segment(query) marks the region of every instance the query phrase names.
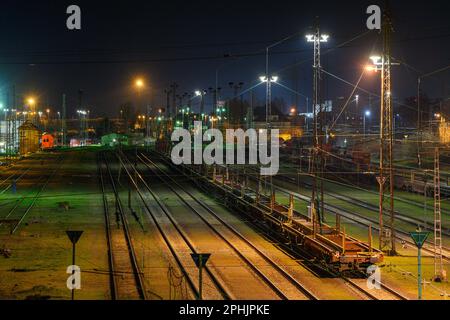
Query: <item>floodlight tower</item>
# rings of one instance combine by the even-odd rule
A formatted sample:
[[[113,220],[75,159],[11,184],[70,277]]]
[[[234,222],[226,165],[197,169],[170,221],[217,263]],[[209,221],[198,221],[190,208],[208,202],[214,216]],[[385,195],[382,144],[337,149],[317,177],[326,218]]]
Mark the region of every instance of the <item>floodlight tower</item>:
[[[391,41],[392,23],[388,5],[386,5],[383,14],[382,32],[383,42],[383,52],[382,57],[371,57],[377,67],[381,67],[381,93],[380,118],[379,176],[377,178],[379,185],[379,223],[380,231],[379,248],[389,254],[396,254],[395,243],[395,233],[394,222],[395,218],[394,203],[394,179],[393,164],[392,160],[393,156],[393,119],[391,81]],[[389,201],[389,230],[387,233],[384,227],[384,209],[386,201]],[[385,195],[389,193],[389,200]]]
[[[307,42],[313,42],[314,47],[313,78],[313,131],[314,139],[313,162],[313,166],[314,176],[312,192],[311,203],[314,208],[313,215],[315,215],[314,211],[318,209],[316,205],[320,202],[319,220],[319,224],[321,222],[320,218],[324,213],[323,190],[323,180],[319,179],[320,187],[320,201],[317,189],[318,188],[317,179],[318,174],[322,176],[324,169],[324,156],[322,152],[323,146],[323,107],[321,101],[320,91],[321,73],[320,46],[322,42],[328,42],[329,35],[321,34],[318,23],[316,23],[315,34],[306,35]],[[316,222],[312,225],[315,233],[315,228]]]

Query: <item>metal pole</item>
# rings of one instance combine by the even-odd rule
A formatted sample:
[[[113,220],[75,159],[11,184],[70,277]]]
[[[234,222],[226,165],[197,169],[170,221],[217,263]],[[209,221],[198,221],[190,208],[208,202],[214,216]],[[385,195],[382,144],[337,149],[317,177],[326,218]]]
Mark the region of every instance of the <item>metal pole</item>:
[[[306,127],[306,133],[308,133],[309,129],[308,120],[308,116],[306,115],[305,119]],[[306,113],[307,115],[308,113],[308,109],[309,99],[310,98],[306,97]]]
[[[202,257],[200,254],[199,261],[200,259],[199,270],[199,300],[202,300],[202,271],[203,265],[202,261]]]
[[[417,80],[417,136],[418,134],[417,143],[417,155],[418,165],[420,169],[421,167],[421,158],[420,154],[421,140],[421,124],[420,105],[420,91],[421,77],[419,76]]]
[[[270,128],[269,127],[269,108],[270,90],[269,67],[269,47],[266,47],[266,129]]]
[[[73,250],[72,261],[72,265],[75,266],[75,244],[73,241]],[[75,290],[72,285],[71,296],[71,300],[74,300],[74,294]],[[75,270],[73,268],[72,275],[72,277],[75,273]],[[75,278],[72,279],[72,284],[74,284],[75,280]]]
[[[366,121],[366,116],[364,111],[363,118],[363,137],[365,140],[366,136],[366,131],[365,127],[366,127],[365,123]]]
[[[421,247],[418,247],[418,299],[421,300],[422,300],[422,278],[421,261]]]

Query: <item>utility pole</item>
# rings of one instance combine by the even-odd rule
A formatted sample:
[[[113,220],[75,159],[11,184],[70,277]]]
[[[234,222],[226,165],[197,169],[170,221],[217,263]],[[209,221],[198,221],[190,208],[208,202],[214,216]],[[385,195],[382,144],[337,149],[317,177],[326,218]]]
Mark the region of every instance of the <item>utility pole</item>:
[[[170,118],[171,114],[170,109],[170,96],[172,91],[170,90],[172,89],[165,89],[164,92],[166,95],[166,117],[169,118]]]
[[[170,86],[172,94],[172,106],[173,110],[172,110],[174,115],[174,119],[176,119],[178,110],[177,111],[176,98],[177,96],[176,91],[177,87],[178,89],[178,84],[174,82]]]
[[[62,125],[61,123],[62,129],[62,145],[65,146],[66,144],[66,96],[64,93],[62,96]]]
[[[269,119],[271,111],[272,105],[271,107],[271,102],[272,96],[271,98],[270,93],[271,89],[270,86],[269,65],[269,47],[267,47],[266,50],[266,82],[267,80],[266,87],[266,130],[269,130]]]
[[[420,99],[420,93],[421,77],[419,76],[417,80],[417,158],[419,170],[421,167],[421,158],[420,154],[422,135],[421,130],[422,130],[421,126],[421,122]]]
[[[254,92],[252,89],[250,92],[250,102],[249,107],[247,111],[247,129],[252,128],[253,128],[253,116],[254,98]]]
[[[79,114],[79,118],[80,124],[79,122],[80,138],[80,143],[81,145],[85,145],[85,141],[83,141],[84,137],[84,123],[83,118],[81,113],[82,107],[82,97],[83,91],[80,89],[79,88],[78,95],[78,108],[80,112]]]
[[[206,91],[205,90],[201,90],[200,93],[200,114],[202,118],[202,122],[203,121],[204,109],[204,96],[206,93]]]
[[[439,154],[439,148],[435,147],[434,168],[434,281],[440,282],[446,279],[445,271],[443,268],[442,245],[441,218],[441,210],[440,187],[440,177]]]
[[[384,251],[392,255],[396,254],[394,221],[395,217],[394,206],[394,177],[392,157],[393,147],[393,119],[391,85],[391,41],[392,23],[387,2],[383,14],[383,23],[382,27],[383,43],[383,53],[381,59],[382,66],[381,69],[381,95],[380,118],[380,126],[379,175],[377,178],[379,185],[379,225],[380,229],[379,242],[379,248]],[[389,232],[385,232],[384,213],[385,200],[389,200]],[[386,195],[389,191],[389,199],[386,199]]]

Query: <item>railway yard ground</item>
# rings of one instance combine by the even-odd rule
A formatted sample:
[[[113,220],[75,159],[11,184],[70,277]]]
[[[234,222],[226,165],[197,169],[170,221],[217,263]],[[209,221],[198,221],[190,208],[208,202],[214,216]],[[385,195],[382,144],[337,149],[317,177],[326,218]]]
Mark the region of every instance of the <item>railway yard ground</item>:
[[[399,192],[398,210],[404,219],[398,221],[397,256],[386,256],[378,265],[381,271],[381,289],[368,289],[366,279],[334,274],[317,266],[316,262],[292,249],[290,245],[268,233],[250,218],[225,205],[216,193],[195,187],[189,177],[174,169],[156,154],[143,151],[124,152],[97,148],[81,148],[77,150],[41,152],[15,162],[11,167],[0,167],[0,299],[70,299],[71,292],[66,286],[68,266],[72,264],[72,245],[65,230],[82,230],[83,234],[77,244],[76,263],[81,269],[81,289],[75,291],[76,299],[102,300],[107,299],[146,299],[150,300],[195,299],[199,296],[198,272],[190,253],[212,253],[203,273],[203,299],[310,300],[330,300],[415,299],[417,294],[417,251],[403,232],[413,231],[416,219],[432,223],[432,211],[422,207],[417,195]],[[376,193],[327,181],[325,185],[325,222],[334,225],[336,213],[340,214],[347,234],[367,244],[368,224],[373,226],[373,247],[378,247],[378,235],[376,229]],[[289,205],[289,193],[294,194],[294,208],[299,212],[307,213],[308,185],[311,181],[305,176],[289,181],[289,171],[283,170],[287,178],[275,177],[272,182],[277,187],[276,202]],[[434,260],[430,252],[431,242],[423,248],[424,299],[447,299],[450,288],[448,282],[433,282]],[[443,203],[443,238],[445,270],[449,273],[450,246],[448,214],[450,203]]]

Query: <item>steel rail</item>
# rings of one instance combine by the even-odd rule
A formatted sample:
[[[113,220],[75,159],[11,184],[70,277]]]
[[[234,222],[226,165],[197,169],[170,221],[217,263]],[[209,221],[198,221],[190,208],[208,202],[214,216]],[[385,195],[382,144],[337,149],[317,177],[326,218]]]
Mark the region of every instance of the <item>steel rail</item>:
[[[147,299],[147,296],[144,283],[143,274],[140,269],[137,260],[131,235],[129,228],[127,219],[124,212],[121,200],[114,181],[108,161],[105,155],[102,152],[103,159],[106,166],[107,171],[109,178],[110,183],[115,197],[120,218],[123,228],[125,238],[127,246],[129,252],[130,260],[133,270],[134,277],[136,285],[140,299],[145,300]]]
[[[199,297],[199,292],[194,283],[181,262],[180,258],[173,247],[169,239],[148,204],[137,183],[128,169],[120,155],[116,156],[123,167],[129,178],[131,183],[134,187],[147,210],[147,211],[157,227],[166,244],[176,260],[192,291]],[[125,161],[134,169],[137,175],[136,175],[153,198],[174,227],[192,252],[198,253],[183,231],[178,227],[165,206],[151,189],[143,178],[138,174],[137,170],[126,157],[124,157]],[[218,279],[217,279],[208,266],[204,266],[204,269],[223,298],[227,300],[230,300],[232,296],[223,286]]]
[[[115,269],[114,265],[112,243],[110,225],[109,212],[108,203],[105,190],[103,175],[102,165],[100,157],[101,157],[99,153],[97,155],[97,161],[99,180],[102,193],[103,206],[104,210],[105,223],[106,241],[107,239],[108,256],[109,274],[111,297],[112,300],[117,300],[118,296],[117,295],[117,286],[116,279],[114,275],[115,273]]]
[[[259,249],[232,226],[219,217],[216,213],[203,202],[198,199],[185,189],[175,180],[164,172],[159,166],[143,154],[141,153],[142,157],[138,157],[148,168],[158,176],[160,180],[170,188],[177,196],[181,201],[191,208],[210,229],[224,241],[254,270],[266,281],[270,282],[269,286],[276,288],[275,291],[280,292],[285,298],[285,295],[255,266],[227,239],[210,223],[190,204],[165,180],[159,175],[145,162],[143,158],[157,168],[159,172],[163,173],[171,182],[179,187],[186,194],[203,208],[212,216],[257,253],[261,257],[299,290],[310,299],[315,300],[320,299],[307,289],[274,261]]]
[[[49,174],[47,178],[40,188],[39,188],[37,192],[33,197],[31,202],[29,206],[28,206],[23,214],[15,225],[11,232],[11,235],[15,233],[30,211],[31,211],[43,190],[44,190],[50,181],[56,173],[60,168],[64,159],[61,155],[58,159],[58,163],[57,167],[53,170],[51,174]],[[14,210],[9,213],[11,214],[16,210],[18,206],[15,206]]]
[[[364,289],[359,286],[350,279],[341,275],[339,275],[333,272],[329,271],[332,275],[337,276],[361,293],[373,300],[380,300],[378,298],[367,290]],[[407,300],[407,298],[388,286],[380,282],[379,283],[384,290],[402,300]],[[201,205],[213,215],[218,217],[218,221],[223,220],[215,214],[212,210],[199,200],[187,191],[183,189],[189,196]],[[142,156],[156,167],[163,173],[162,169],[158,167],[156,163],[155,163],[142,153],[141,152],[141,156]],[[173,183],[177,184],[181,188],[183,187],[171,177],[169,175],[165,174],[166,177],[170,179]],[[200,173],[194,172],[198,175]],[[146,164],[149,169],[151,168]],[[162,181],[167,182],[162,179]]]

